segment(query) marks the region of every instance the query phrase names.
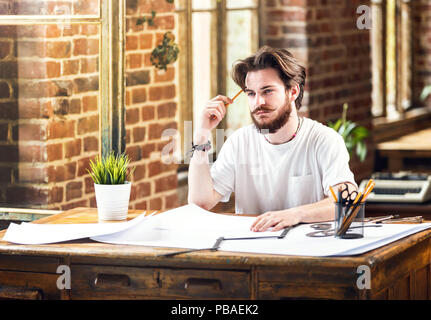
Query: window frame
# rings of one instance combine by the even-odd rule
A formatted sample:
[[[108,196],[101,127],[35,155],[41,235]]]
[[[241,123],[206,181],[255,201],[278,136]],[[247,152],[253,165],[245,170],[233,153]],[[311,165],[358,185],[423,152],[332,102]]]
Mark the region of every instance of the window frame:
[[[117,153],[122,153],[125,149],[126,134],[125,129],[125,85],[124,81],[125,21],[125,0],[110,1],[108,0],[99,0],[99,7],[98,14],[91,15],[0,15],[0,25],[23,25],[36,24],[40,25],[51,24],[95,24],[99,26],[99,97],[100,104],[99,131],[100,140],[99,149],[99,154],[103,156],[107,155],[111,150]]]
[[[397,77],[395,81],[396,89],[395,109],[388,111],[387,94],[387,83],[386,79],[387,53],[386,39],[387,29],[387,0],[371,0],[373,18],[372,16],[373,26],[371,32],[371,37],[373,85],[373,96],[372,109],[374,133],[374,142],[380,142],[395,138],[403,134],[410,132],[422,122],[427,122],[431,120],[431,106],[417,106],[415,100],[414,73],[412,69],[414,65],[414,46],[413,41],[414,37],[412,8],[413,4],[413,0],[395,0],[395,18],[396,58],[395,56],[396,65],[395,72]],[[402,108],[403,100],[408,102],[409,106]]]
[[[185,124],[189,122],[193,124],[193,58],[192,54],[193,50],[193,30],[192,15],[196,12],[209,12],[213,14],[214,20],[211,31],[217,35],[213,38],[211,53],[212,60],[217,62],[211,65],[211,96],[215,96],[218,94],[225,94],[227,89],[227,51],[225,50],[227,42],[227,14],[232,11],[245,10],[255,11],[258,20],[257,23],[261,20],[260,14],[261,0],[257,0],[255,6],[246,6],[229,8],[227,5],[227,0],[219,0],[215,1],[215,6],[210,9],[192,9],[192,0],[178,0],[176,10],[179,26],[188,26],[178,30],[181,53],[179,57],[179,72],[178,79],[180,89],[179,100],[179,131],[182,144],[179,148],[181,151],[181,162],[179,167],[179,171],[188,169],[189,157],[186,153],[191,149],[192,137],[185,135],[186,131]],[[227,125],[226,117],[224,118],[216,129],[226,129]],[[259,46],[261,42],[259,28],[256,36]],[[212,140],[215,141],[215,135]]]

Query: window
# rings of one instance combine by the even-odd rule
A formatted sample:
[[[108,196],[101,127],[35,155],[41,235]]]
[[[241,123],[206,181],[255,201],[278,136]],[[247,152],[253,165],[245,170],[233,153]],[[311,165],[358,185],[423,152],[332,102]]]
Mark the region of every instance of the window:
[[[258,23],[258,0],[181,0],[178,4],[179,33],[181,55],[179,80],[180,88],[180,132],[183,139],[183,159],[187,158],[185,154],[190,148],[192,137],[191,129],[197,125],[199,116],[206,102],[216,95],[221,94],[233,97],[240,89],[233,82],[230,77],[231,66],[234,61],[245,57],[255,52],[259,46]],[[234,130],[251,122],[245,95],[240,95],[228,109],[227,115],[219,126],[220,128]],[[222,146],[218,137],[216,144],[218,149]]]
[[[70,206],[88,205],[90,189],[85,169],[88,165],[88,159],[100,153],[104,154],[112,149],[120,152],[124,148],[123,103],[123,27],[122,20],[124,1],[86,0],[61,1],[51,0],[9,0],[0,2],[0,179],[2,183],[0,190],[0,202],[8,206],[58,208],[66,209]]]
[[[412,30],[412,1],[408,0],[372,0],[372,15],[373,26],[371,31],[372,47],[372,71],[373,77],[372,112],[375,117],[385,117],[389,119],[398,119],[408,110],[414,107],[412,96],[413,81],[412,76],[413,59]]]

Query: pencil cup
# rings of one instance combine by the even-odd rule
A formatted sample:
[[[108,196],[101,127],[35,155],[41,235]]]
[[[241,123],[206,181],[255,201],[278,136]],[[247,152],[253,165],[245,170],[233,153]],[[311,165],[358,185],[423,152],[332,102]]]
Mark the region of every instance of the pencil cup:
[[[345,239],[353,239],[362,238],[364,235],[364,223],[365,203],[361,203],[353,205],[344,205],[340,203],[335,203],[335,237]]]

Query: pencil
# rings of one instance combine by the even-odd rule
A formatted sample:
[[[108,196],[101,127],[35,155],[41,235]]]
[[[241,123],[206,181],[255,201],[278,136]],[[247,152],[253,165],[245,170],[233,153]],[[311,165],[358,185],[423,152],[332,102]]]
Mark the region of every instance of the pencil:
[[[330,186],[329,185],[330,191],[331,192],[333,197],[336,203],[337,202],[338,202],[337,196],[336,196],[334,191],[332,187]]]
[[[375,184],[374,180],[369,186],[369,188],[368,189],[364,191],[364,196],[361,202],[365,202],[366,199],[369,194],[373,189],[375,185]]]
[[[232,104],[236,98],[243,92],[242,88],[231,100],[232,100]],[[217,118],[216,117],[215,115],[211,115],[211,119],[213,120]],[[225,106],[227,107],[231,104],[229,103],[225,104]]]
[[[369,194],[373,189],[376,183],[372,180],[370,180],[365,189],[363,194],[361,196],[360,193],[359,193],[355,200],[353,206],[355,207],[349,209],[349,212],[347,212],[345,218],[342,223],[339,230],[338,229],[337,235],[339,236],[343,234],[347,231],[350,226],[351,223],[356,216],[360,209],[361,204],[365,202],[366,199]]]
[[[232,99],[232,103],[239,95],[239,93],[240,95],[243,90],[241,89]],[[229,105],[228,103],[227,105]]]

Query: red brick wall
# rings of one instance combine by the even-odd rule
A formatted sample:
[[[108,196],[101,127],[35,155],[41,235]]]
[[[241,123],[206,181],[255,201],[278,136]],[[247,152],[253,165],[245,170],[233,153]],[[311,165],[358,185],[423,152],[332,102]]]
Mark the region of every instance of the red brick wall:
[[[262,43],[288,49],[306,65],[307,69],[306,91],[303,103],[303,113],[308,113],[309,117],[324,123],[341,117],[342,107],[345,102],[349,103],[348,119],[356,122],[371,129],[371,60],[370,35],[369,30],[359,30],[356,25],[357,19],[360,15],[355,12],[359,5],[369,5],[371,1],[355,0],[350,1],[340,0],[266,0],[264,4],[263,11],[264,19]],[[352,157],[350,164],[358,182],[372,172],[374,157],[374,148],[370,141],[368,145],[369,155],[364,163],[360,163],[356,156]]]
[[[99,144],[99,108],[98,59],[99,43],[97,26],[70,24],[64,28],[56,25],[40,26],[0,27],[0,182],[0,203],[12,206],[40,207],[54,209],[67,209],[79,206],[96,206],[93,183],[86,171],[90,160],[98,154]],[[177,205],[176,186],[176,165],[164,165],[161,161],[161,150],[168,141],[162,141],[161,134],[165,128],[177,128],[176,118],[177,110],[176,66],[170,66],[166,72],[156,70],[150,63],[150,51],[159,43],[165,31],[175,29],[174,6],[164,1],[149,1],[128,0],[127,6],[126,65],[126,111],[127,151],[131,157],[136,170],[134,174],[130,208],[162,209],[171,208]],[[152,10],[158,11],[154,27],[136,25],[136,19]],[[87,0],[85,6],[76,5],[75,11],[90,10],[93,6]]]
[[[176,164],[164,164],[161,155],[162,148],[170,141],[162,141],[162,134],[165,129],[177,129],[177,101],[178,89],[175,81],[177,70],[177,65],[169,65],[166,71],[160,71],[153,66],[150,61],[151,52],[161,41],[165,32],[170,31],[175,33],[176,21],[174,10],[174,5],[164,1],[146,1],[128,0],[126,11],[126,139],[127,151],[130,155],[136,168],[133,180],[131,200],[131,207],[138,209],[167,209],[177,206],[177,195],[176,191],[177,181]],[[153,27],[146,23],[136,26],[137,19],[143,16],[148,16],[152,9],[157,12]]]

